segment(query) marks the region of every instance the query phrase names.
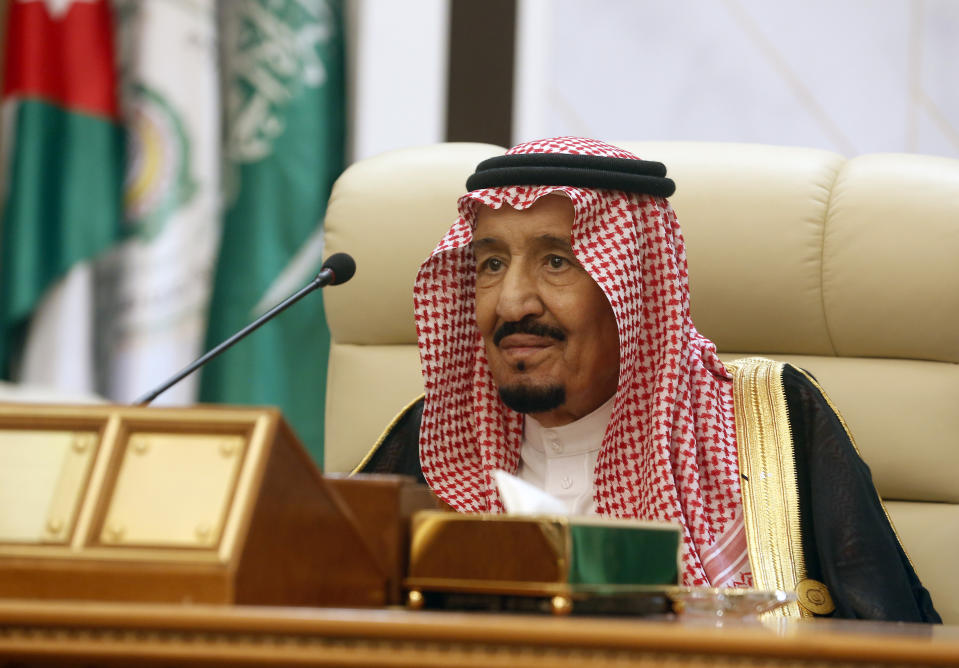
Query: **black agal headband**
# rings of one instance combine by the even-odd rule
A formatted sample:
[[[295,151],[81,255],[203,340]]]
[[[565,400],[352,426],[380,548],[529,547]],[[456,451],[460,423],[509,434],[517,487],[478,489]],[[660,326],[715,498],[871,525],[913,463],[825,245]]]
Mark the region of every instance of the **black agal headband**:
[[[666,177],[666,166],[660,162],[599,156],[557,153],[527,153],[497,156],[481,162],[465,184],[468,191],[494,187],[521,185],[562,185],[598,189],[610,189],[669,198],[675,191],[675,182]]]

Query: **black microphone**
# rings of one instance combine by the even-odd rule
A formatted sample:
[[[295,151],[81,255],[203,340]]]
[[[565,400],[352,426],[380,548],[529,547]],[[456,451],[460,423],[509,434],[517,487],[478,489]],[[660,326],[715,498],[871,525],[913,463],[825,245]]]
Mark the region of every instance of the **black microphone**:
[[[157,388],[137,399],[132,405],[146,406],[162,393],[205,364],[314,290],[329,285],[339,285],[348,281],[353,277],[356,267],[354,259],[347,253],[335,253],[326,260],[319,272],[310,283],[268,311],[248,325],[184,368]]]
[[[354,276],[356,268],[355,260],[348,253],[335,253],[328,258],[324,263],[320,271],[314,279],[314,281],[321,281],[316,287],[323,287],[327,285],[339,285],[348,281]]]

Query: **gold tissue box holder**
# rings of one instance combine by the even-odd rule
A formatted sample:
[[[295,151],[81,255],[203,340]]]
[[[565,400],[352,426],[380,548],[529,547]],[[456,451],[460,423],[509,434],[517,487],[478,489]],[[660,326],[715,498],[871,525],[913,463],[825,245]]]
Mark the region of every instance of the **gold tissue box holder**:
[[[668,591],[678,586],[680,570],[679,555],[681,536],[678,524],[593,517],[515,516],[421,511],[413,515],[408,576],[404,582],[408,607],[530,611],[547,610],[559,615],[573,611],[596,614],[643,614],[664,613],[670,610]]]

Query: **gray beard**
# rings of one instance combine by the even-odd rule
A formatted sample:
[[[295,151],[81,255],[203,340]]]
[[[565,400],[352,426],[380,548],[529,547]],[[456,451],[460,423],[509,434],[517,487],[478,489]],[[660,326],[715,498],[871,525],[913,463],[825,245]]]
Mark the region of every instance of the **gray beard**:
[[[499,394],[501,399],[508,407],[517,412],[525,414],[546,412],[558,408],[564,404],[566,399],[564,387],[560,385],[540,387],[521,385],[499,387]]]

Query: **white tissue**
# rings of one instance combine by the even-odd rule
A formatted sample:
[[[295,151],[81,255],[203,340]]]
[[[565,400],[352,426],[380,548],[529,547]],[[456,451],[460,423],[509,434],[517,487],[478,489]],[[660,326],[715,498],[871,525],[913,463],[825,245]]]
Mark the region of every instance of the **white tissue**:
[[[534,486],[502,470],[493,470],[493,477],[496,483],[500,497],[508,514],[527,515],[553,515],[568,516],[569,512],[565,503]]]

